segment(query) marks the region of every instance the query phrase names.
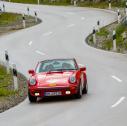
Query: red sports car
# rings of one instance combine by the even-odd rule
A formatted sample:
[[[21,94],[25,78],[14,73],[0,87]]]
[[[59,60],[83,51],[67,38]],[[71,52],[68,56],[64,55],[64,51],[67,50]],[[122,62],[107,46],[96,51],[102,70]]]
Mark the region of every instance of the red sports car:
[[[28,81],[28,93],[29,101],[31,102],[35,102],[37,101],[37,97],[41,97],[60,96],[65,96],[74,95],[78,98],[81,98],[83,93],[86,94],[88,90],[87,80],[86,71],[86,67],[79,67],[75,59],[54,59],[50,60],[45,60],[38,63],[36,69],[34,70],[29,70],[29,74],[31,75],[30,79]]]

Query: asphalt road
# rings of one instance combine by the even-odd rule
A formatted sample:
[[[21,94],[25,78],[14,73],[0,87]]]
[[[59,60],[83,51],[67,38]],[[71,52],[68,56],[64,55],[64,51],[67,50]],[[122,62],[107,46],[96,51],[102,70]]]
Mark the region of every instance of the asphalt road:
[[[20,72],[24,73],[28,77],[27,71],[31,68],[34,68],[37,62],[44,59],[51,58],[66,58],[75,57],[79,63],[87,66],[88,81],[89,87],[89,91],[88,95],[84,95],[81,100],[69,99],[63,99],[59,98],[51,101],[51,99],[34,104],[30,104],[27,98],[24,102],[23,102],[17,106],[5,112],[0,114],[0,126],[67,126],[127,126],[127,99],[126,101],[127,93],[127,54],[117,54],[112,52],[108,52],[96,49],[88,46],[85,42],[86,37],[92,32],[92,28],[96,25],[97,20],[101,20],[101,26],[106,25],[116,20],[117,18],[116,14],[112,12],[108,11],[93,9],[86,8],[66,7],[57,7],[45,6],[29,5],[32,16],[33,11],[37,11],[38,15],[44,22],[36,26],[7,35],[0,37],[0,59],[4,61],[4,50],[8,50],[11,59],[11,63],[16,63],[17,66]],[[26,8],[28,5],[19,4],[5,3],[7,11],[13,12],[26,13]]]

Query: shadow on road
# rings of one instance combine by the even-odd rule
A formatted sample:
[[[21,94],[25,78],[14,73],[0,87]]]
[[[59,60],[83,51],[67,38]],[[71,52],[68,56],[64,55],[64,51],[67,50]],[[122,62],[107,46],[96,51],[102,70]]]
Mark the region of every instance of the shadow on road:
[[[42,98],[38,98],[37,102],[35,103],[30,103],[33,104],[46,104],[51,103],[49,104],[54,103],[58,102],[56,103],[66,102],[78,102],[82,100],[83,101],[88,99],[86,98],[90,97],[87,95],[83,95],[81,99],[78,99],[73,96],[64,96],[60,97],[62,96],[58,97],[60,96],[55,97],[57,96],[53,97],[54,96],[50,97]]]
[[[61,96],[63,97],[56,96],[58,97],[50,97],[42,98],[38,99],[38,102],[36,103],[45,103],[58,102],[63,102],[68,101],[79,100],[77,99],[73,96],[68,96],[70,97],[66,96]]]

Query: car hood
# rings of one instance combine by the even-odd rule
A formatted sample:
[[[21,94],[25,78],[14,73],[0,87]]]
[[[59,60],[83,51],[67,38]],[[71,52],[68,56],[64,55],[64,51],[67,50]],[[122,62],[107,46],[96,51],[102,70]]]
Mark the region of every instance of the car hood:
[[[64,72],[54,73],[56,72],[50,73],[40,73],[36,75],[37,83],[38,81],[38,86],[43,87],[52,87],[63,86],[61,87],[69,86],[69,81],[68,81],[70,76],[71,76],[76,73],[73,71],[70,72]]]

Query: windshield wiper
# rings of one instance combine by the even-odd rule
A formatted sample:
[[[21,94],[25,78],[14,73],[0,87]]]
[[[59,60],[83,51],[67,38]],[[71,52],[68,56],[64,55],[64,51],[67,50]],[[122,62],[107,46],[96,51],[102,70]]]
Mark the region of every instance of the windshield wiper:
[[[62,72],[72,70],[77,70],[75,69],[57,69],[54,71],[61,71]]]
[[[63,73],[64,71],[75,70],[77,69],[54,69],[56,70],[51,70],[46,73],[50,73],[48,74],[52,73]]]
[[[63,70],[61,69],[57,70],[52,70],[47,72],[48,74],[53,73],[63,73]]]

